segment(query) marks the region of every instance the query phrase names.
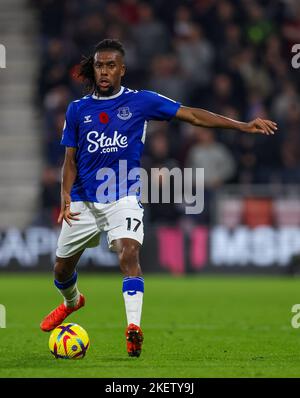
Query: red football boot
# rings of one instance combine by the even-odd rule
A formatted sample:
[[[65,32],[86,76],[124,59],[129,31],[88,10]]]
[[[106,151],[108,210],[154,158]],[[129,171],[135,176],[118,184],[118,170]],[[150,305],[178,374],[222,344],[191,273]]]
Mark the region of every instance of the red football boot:
[[[73,307],[68,307],[63,303],[61,304],[46,316],[43,320],[40,325],[40,327],[43,331],[47,332],[52,330],[62,323],[66,317],[72,313],[85,305],[85,300],[84,296],[80,293],[79,301],[77,305]]]
[[[129,356],[134,357],[139,357],[141,353],[143,340],[143,333],[140,327],[132,323],[131,322],[126,329],[125,334],[127,342],[127,351]]]

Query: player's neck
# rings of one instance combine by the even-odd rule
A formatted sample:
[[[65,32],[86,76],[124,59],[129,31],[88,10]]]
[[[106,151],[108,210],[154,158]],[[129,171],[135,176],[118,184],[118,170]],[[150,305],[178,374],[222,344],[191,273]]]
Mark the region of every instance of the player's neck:
[[[102,94],[98,91],[94,91],[92,95],[94,99],[109,99],[114,98],[122,94],[124,87],[123,86],[119,86],[113,90],[113,92],[108,95],[104,95]]]

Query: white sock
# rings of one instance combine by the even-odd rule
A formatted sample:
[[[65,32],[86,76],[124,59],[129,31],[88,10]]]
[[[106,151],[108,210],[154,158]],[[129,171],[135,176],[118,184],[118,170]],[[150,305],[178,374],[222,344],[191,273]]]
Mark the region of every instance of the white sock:
[[[60,290],[60,293],[63,295],[64,299],[64,304],[68,307],[73,307],[77,305],[79,300],[80,293],[77,287],[77,284],[74,285],[64,290]]]
[[[77,287],[77,272],[74,272],[74,274],[67,281],[63,282],[58,282],[56,279],[54,282],[59,291],[62,295],[64,298],[64,304],[68,307],[73,307],[77,305],[79,300],[80,293]]]
[[[140,327],[143,300],[144,286],[144,279],[141,277],[128,277],[123,279],[123,294],[127,319],[127,323],[128,325],[132,323]]]

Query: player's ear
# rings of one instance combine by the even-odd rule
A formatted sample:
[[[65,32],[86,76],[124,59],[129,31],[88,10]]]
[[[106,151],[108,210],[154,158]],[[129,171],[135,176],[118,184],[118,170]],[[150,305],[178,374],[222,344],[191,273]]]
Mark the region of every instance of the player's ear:
[[[122,64],[121,69],[121,77],[123,77],[124,76],[126,71],[126,67],[125,64]]]

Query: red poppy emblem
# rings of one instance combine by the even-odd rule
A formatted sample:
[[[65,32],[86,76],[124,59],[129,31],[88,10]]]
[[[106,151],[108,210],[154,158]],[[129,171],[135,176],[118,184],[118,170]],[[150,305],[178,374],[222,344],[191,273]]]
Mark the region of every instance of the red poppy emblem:
[[[107,113],[103,112],[102,111],[99,115],[99,119],[101,123],[106,124],[109,122],[109,117]]]

